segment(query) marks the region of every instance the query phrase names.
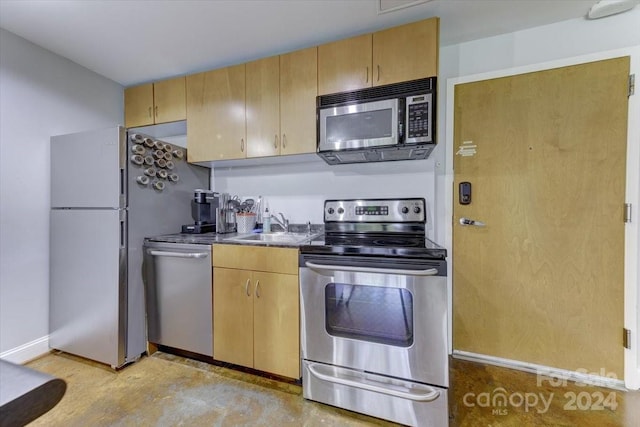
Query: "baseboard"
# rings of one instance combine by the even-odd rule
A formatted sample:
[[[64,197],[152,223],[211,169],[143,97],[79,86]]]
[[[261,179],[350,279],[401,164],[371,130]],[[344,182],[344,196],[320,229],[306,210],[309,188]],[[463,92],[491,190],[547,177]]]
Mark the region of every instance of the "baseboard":
[[[627,391],[623,380],[593,374],[567,370],[519,361],[474,353],[457,350],[453,350],[453,357],[458,359],[488,364],[518,370],[533,373],[545,377],[550,377],[553,383],[561,384],[564,381],[569,381],[614,389],[618,390]]]
[[[50,351],[48,343],[49,341],[49,337],[48,335],[17,347],[0,353],[0,359],[1,359],[18,364],[23,364],[27,362],[43,355]]]

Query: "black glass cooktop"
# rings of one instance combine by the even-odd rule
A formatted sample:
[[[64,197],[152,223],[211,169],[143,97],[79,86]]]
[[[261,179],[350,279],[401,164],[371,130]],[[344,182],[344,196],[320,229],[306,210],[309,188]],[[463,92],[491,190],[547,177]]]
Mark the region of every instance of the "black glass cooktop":
[[[325,235],[324,240],[320,239],[314,240],[309,245],[301,246],[300,250],[302,254],[345,255],[357,255],[399,257],[430,259],[446,259],[446,249],[427,238],[423,236],[398,236],[383,234],[369,234],[360,235],[350,234]]]

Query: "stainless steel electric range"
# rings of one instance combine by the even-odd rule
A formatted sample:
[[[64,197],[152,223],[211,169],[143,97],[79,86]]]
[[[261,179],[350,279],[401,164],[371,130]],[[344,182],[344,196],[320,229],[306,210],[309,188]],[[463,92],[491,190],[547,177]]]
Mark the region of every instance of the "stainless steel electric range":
[[[327,200],[324,206],[325,240],[300,248],[301,332],[303,362],[303,394],[305,398],[404,424],[426,426],[448,426],[448,371],[446,249],[426,238],[426,206],[424,198],[405,199]]]

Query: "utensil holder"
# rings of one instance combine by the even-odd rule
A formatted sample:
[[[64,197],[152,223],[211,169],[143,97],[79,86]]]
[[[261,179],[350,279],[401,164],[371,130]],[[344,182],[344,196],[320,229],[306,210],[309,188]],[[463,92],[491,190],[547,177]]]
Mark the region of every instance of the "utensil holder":
[[[254,228],[255,228],[256,222],[257,217],[255,213],[236,213],[237,229],[237,233],[251,233]]]

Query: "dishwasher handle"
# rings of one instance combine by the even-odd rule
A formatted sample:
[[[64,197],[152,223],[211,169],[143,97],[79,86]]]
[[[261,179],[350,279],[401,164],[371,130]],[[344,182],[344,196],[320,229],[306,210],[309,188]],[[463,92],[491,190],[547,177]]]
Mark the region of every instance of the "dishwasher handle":
[[[149,250],[148,253],[153,256],[171,257],[182,258],[186,258],[199,259],[206,258],[209,254],[206,252],[179,252],[169,251]]]

